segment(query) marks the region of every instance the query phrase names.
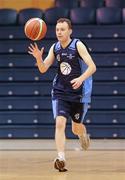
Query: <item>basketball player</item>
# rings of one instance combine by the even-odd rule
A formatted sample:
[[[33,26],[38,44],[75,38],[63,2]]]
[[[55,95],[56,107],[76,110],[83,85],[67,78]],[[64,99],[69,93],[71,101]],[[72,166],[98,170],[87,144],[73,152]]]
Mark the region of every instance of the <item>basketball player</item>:
[[[54,162],[54,167],[60,171],[60,172],[68,170],[65,167],[65,134],[66,122],[70,117],[72,121],[72,132],[79,137],[80,142],[83,150],[87,150],[90,144],[90,140],[88,135],[84,123],[83,125],[84,118],[88,108],[88,104],[91,100],[92,80],[92,74],[96,71],[96,67],[85,45],[78,39],[71,39],[72,30],[72,26],[70,20],[65,18],[61,18],[57,21],[56,28],[56,34],[58,41],[52,45],[47,56],[44,61],[42,57],[44,49],[39,50],[36,43],[30,44],[28,53],[34,56],[36,59],[39,70],[41,73],[45,73],[54,62],[56,59],[58,63],[58,67],[57,74],[54,79],[53,83],[52,96],[52,103],[54,118],[56,120],[55,137],[57,151],[58,155]]]

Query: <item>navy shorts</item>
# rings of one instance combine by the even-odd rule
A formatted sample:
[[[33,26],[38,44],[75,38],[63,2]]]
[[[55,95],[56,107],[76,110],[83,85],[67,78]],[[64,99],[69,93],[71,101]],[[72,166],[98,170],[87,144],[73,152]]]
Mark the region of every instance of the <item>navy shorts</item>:
[[[88,108],[88,103],[84,103],[74,102],[67,101],[59,99],[54,99],[56,100],[52,100],[52,106],[54,118],[55,120],[57,116],[63,116],[68,119],[71,118],[72,120],[73,121],[78,123],[82,123],[84,120],[84,118],[87,112]]]

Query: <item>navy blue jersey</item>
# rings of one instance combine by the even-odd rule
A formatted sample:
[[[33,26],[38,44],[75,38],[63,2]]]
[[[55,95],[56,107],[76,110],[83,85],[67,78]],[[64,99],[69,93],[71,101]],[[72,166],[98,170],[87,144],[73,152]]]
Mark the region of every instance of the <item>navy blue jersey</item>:
[[[89,103],[91,100],[92,82],[92,77],[90,77],[84,81],[82,85],[77,89],[73,89],[72,87],[71,80],[75,79],[73,78],[77,78],[87,69],[87,65],[84,62],[80,57],[79,53],[78,53],[76,45],[77,41],[80,41],[77,39],[73,39],[70,43],[66,48],[62,48],[60,42],[55,43],[54,49],[54,53],[58,63],[58,68],[57,73],[53,81],[52,98],[53,99],[61,99],[69,101],[80,102],[85,102]]]

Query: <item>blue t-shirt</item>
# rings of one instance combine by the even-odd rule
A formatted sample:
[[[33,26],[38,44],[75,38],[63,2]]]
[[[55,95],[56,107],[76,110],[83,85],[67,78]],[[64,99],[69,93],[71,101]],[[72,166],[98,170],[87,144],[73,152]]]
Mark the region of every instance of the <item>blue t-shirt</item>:
[[[92,82],[92,77],[90,77],[84,81],[82,85],[77,89],[73,89],[72,87],[71,80],[75,79],[73,78],[77,78],[87,69],[87,65],[84,62],[80,57],[79,53],[78,53],[76,45],[77,41],[80,41],[77,39],[73,39],[70,43],[66,48],[62,48],[60,42],[55,43],[54,48],[54,53],[58,63],[57,63],[58,68],[57,73],[53,81],[52,98],[53,99],[62,99],[68,101],[80,102],[89,103],[91,100]]]

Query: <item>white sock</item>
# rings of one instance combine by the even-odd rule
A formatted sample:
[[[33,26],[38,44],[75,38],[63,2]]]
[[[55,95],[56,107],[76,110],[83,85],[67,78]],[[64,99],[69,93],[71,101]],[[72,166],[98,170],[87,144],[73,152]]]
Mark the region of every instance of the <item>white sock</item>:
[[[63,152],[58,152],[58,156],[60,160],[65,160],[65,153]]]

